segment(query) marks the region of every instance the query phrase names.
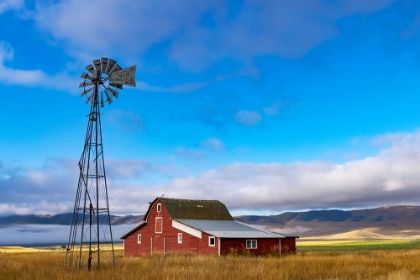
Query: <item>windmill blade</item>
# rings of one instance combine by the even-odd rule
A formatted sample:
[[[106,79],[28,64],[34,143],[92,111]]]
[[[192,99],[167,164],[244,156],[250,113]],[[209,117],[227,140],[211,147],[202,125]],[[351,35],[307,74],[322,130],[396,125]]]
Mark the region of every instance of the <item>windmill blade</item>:
[[[105,91],[106,97],[107,97],[107,101],[109,105],[112,103],[112,99],[110,95],[109,95],[107,91]]]
[[[117,71],[113,71],[113,72],[109,74],[110,83],[113,84],[118,84],[132,86],[136,86],[135,79],[136,64],[132,66]]]
[[[114,67],[108,74],[108,76],[111,76],[113,72],[118,71],[123,69],[117,64],[119,63],[116,63]]]
[[[103,56],[101,59],[101,72],[104,73],[105,73],[106,67],[107,67],[108,59],[109,58],[104,58]]]
[[[81,98],[82,97],[92,90],[93,88],[94,87],[84,90],[81,94]]]
[[[81,78],[92,80],[94,78],[92,77],[88,74],[87,73],[83,73],[81,76]]]
[[[118,91],[114,90],[114,89],[110,87],[106,90],[109,90],[114,97],[118,98],[118,93],[119,95]]]
[[[110,86],[120,89],[123,89],[123,86],[120,84],[109,83],[109,87]]]
[[[95,68],[97,71],[101,71],[101,64],[100,59],[97,59],[93,60],[93,61]]]
[[[92,78],[94,79],[98,79],[100,76],[100,71],[94,70],[92,72]]]
[[[89,72],[93,74],[94,68],[90,63],[89,65],[84,68],[89,71]]]
[[[101,108],[105,107],[104,106],[103,91],[101,94]]]
[[[116,61],[112,59],[109,59],[108,65],[105,71],[106,74],[110,74],[109,73],[112,69],[116,63]]]
[[[79,89],[80,88],[93,85],[94,84],[89,82],[83,81],[85,82],[81,82],[79,85]]]
[[[87,104],[92,98],[93,98],[94,94],[93,92],[87,99],[85,103]]]

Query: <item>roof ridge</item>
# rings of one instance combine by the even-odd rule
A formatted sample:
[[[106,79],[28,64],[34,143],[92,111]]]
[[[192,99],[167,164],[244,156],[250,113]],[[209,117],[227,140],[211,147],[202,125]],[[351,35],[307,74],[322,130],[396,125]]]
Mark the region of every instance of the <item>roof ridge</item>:
[[[221,202],[220,201],[215,199],[211,200],[199,199],[189,199],[175,198],[163,197],[160,199],[165,200],[174,200],[189,201],[217,201]]]

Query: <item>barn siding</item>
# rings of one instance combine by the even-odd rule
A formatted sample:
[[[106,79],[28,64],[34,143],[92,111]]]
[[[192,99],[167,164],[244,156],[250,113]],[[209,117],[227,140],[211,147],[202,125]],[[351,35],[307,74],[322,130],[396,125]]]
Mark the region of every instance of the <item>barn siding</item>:
[[[295,254],[296,252],[296,238],[294,237],[286,237],[281,239],[281,254]]]
[[[226,255],[231,253],[236,254],[242,254],[251,253],[256,255],[269,254],[273,253],[278,254],[279,252],[279,238],[249,238],[257,241],[257,249],[246,249],[246,239],[240,238],[222,238],[221,241],[221,255]]]

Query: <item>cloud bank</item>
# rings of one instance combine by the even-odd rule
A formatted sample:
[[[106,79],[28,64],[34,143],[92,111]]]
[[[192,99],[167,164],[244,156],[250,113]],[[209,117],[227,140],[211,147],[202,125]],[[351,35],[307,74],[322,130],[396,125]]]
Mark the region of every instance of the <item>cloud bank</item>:
[[[395,0],[369,1],[326,1],[322,0],[298,1],[288,1],[248,0],[241,2],[200,2],[189,0],[181,2],[172,0],[165,1],[164,5],[155,1],[126,1],[122,3],[115,1],[104,2],[99,0],[86,1],[80,0],[70,0],[38,5],[34,18],[38,27],[52,36],[56,41],[61,42],[76,57],[86,60],[94,53],[118,53],[126,58],[138,53],[147,54],[149,48],[161,43],[168,42],[167,46],[163,51],[163,55],[175,63],[182,69],[194,72],[201,72],[214,63],[228,57],[249,63],[252,58],[265,55],[274,55],[290,58],[299,58],[318,45],[339,35],[337,20],[354,15],[363,15],[382,10],[390,6]]]
[[[175,172],[169,168],[161,168],[152,164],[134,160],[107,160],[109,196],[111,212],[115,214],[124,213],[141,213],[147,210],[147,203],[156,197],[163,194],[167,197],[199,199],[216,199],[225,203],[229,209],[238,213],[242,211],[259,213],[268,211],[276,213],[293,210],[311,209],[372,207],[389,204],[418,204],[420,173],[420,131],[409,134],[385,135],[372,140],[373,143],[385,143],[389,145],[373,156],[340,164],[332,164],[324,162],[267,163],[263,164],[245,163],[232,163],[204,172],[197,176],[176,177],[167,183],[150,185],[142,183],[144,174],[159,176],[164,172]],[[0,214],[58,213],[71,211],[78,177],[75,159],[50,159],[41,169],[31,169],[16,167],[8,167],[5,163],[0,164],[0,188],[3,194],[0,200]],[[207,148],[222,150],[224,145],[217,138],[210,138],[201,144]]]

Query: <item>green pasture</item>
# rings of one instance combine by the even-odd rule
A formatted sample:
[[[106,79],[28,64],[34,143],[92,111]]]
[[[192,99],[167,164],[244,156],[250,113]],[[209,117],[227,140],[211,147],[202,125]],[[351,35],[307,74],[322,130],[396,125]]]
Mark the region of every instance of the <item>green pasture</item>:
[[[324,241],[326,240],[318,241],[314,240],[308,241],[297,241],[297,249],[298,253],[323,252],[346,252],[361,251],[384,250],[390,250],[413,249],[420,249],[420,240],[410,240],[404,239],[406,240],[342,240]]]

